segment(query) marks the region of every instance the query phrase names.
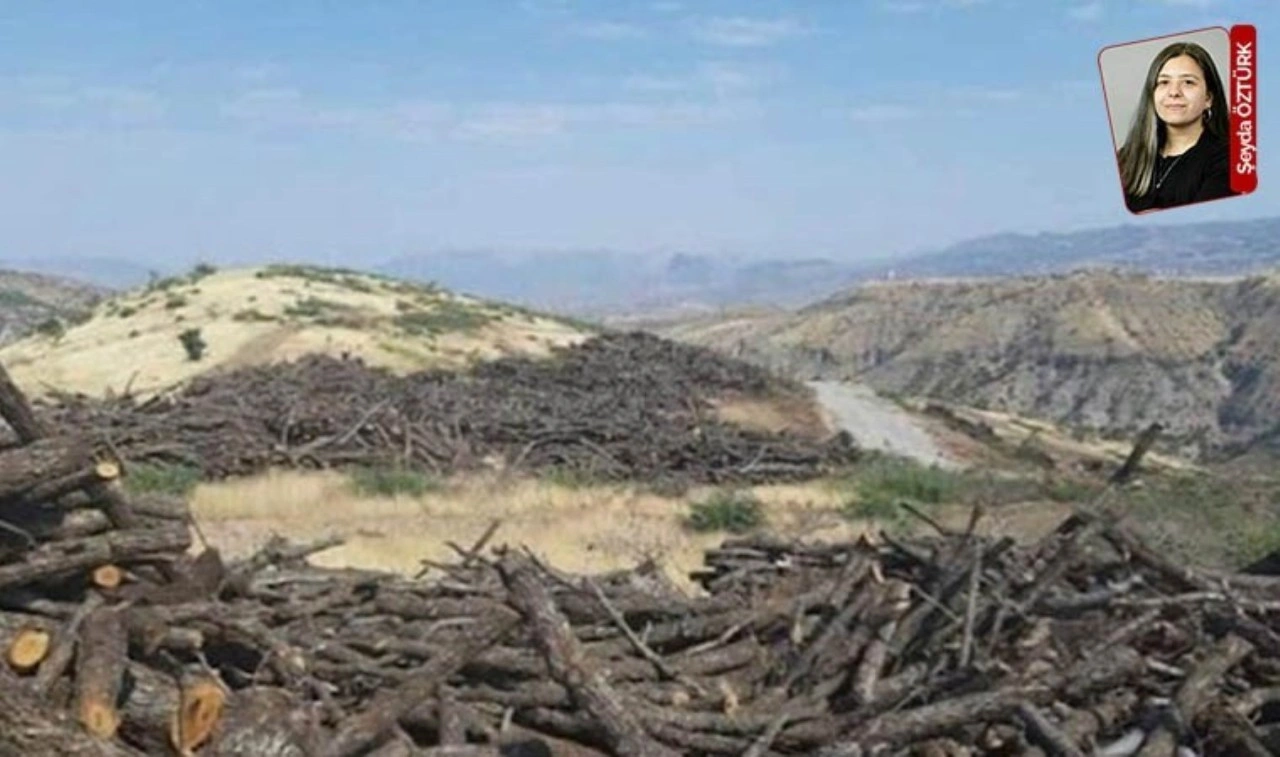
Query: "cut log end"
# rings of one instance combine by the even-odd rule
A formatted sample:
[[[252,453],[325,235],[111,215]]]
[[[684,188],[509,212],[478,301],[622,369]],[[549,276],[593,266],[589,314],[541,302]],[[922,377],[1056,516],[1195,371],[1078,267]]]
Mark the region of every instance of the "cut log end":
[[[81,701],[78,714],[78,719],[89,733],[101,739],[113,739],[120,724],[120,717],[116,709],[111,703],[93,699]]]
[[[101,481],[110,481],[119,478],[121,471],[121,467],[116,461],[101,461],[95,464],[94,469],[94,473]]]
[[[92,583],[96,586],[105,589],[114,589],[120,586],[123,580],[123,571],[117,566],[108,564],[96,568],[92,573]]]
[[[6,658],[11,668],[20,673],[27,673],[32,671],[48,656],[52,643],[51,633],[41,629],[29,628],[18,632],[12,641],[7,651]]]
[[[179,705],[172,722],[170,736],[172,745],[182,754],[189,754],[209,739],[222,716],[226,700],[225,691],[214,680],[200,679],[184,685],[181,691]]]

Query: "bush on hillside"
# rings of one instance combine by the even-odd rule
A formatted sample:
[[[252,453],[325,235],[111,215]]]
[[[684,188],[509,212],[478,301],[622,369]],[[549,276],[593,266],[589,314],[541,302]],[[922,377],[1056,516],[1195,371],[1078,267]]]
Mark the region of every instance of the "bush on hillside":
[[[182,332],[178,337],[184,348],[190,360],[197,361],[201,359],[207,346],[201,335],[201,330],[198,328],[191,328]]]

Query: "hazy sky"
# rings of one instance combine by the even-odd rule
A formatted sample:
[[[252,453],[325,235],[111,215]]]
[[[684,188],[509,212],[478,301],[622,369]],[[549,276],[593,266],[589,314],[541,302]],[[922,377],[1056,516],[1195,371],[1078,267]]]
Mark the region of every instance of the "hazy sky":
[[[816,2],[511,0],[123,2],[0,1],[0,258],[74,254],[124,256],[146,263],[202,257],[224,263],[271,255],[368,261],[449,247],[671,249],[853,259],[935,246],[981,234],[1262,216],[1280,209],[1280,163],[1267,160],[1268,145],[1280,144],[1280,70],[1270,61],[1280,8],[1276,0],[857,0]],[[1137,219],[1121,203],[1096,56],[1103,45],[1244,20],[1260,28],[1260,190],[1254,196]]]

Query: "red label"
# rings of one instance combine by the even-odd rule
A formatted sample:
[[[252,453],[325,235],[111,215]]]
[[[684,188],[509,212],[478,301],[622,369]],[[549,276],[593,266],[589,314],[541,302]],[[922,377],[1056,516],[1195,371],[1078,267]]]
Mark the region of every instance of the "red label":
[[[1256,60],[1256,28],[1252,25],[1235,25],[1230,30],[1230,55],[1229,98],[1231,103],[1230,118],[1231,133],[1230,142],[1230,187],[1235,193],[1246,193],[1254,191],[1257,186],[1257,139],[1256,116],[1257,107]]]

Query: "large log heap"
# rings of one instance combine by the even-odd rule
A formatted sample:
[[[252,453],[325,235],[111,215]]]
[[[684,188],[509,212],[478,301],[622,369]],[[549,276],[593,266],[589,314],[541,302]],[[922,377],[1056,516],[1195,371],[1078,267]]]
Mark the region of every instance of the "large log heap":
[[[720,396],[799,397],[807,390],[801,385],[775,377],[759,367],[640,332],[598,335],[582,344],[558,350],[554,358],[512,357],[481,363],[468,372],[424,371],[401,377],[354,359],[312,353],[292,363],[258,366],[197,378],[177,391],[140,401],[127,393],[111,400],[57,394],[55,404],[36,408],[56,426],[99,429],[129,460],[177,463],[198,467],[207,479],[253,473],[271,466],[332,467],[354,464],[406,466],[437,474],[477,467],[488,459],[519,470],[558,468],[600,480],[636,480],[676,484],[780,481],[811,478],[858,457],[847,433],[823,439],[754,430],[716,420],[711,400]]]
[[[1146,546],[1107,497],[1135,467],[1036,544],[981,536],[979,509],[963,531],[937,527],[925,537],[796,544],[761,535],[731,539],[707,552],[697,596],[679,591],[651,564],[600,576],[568,575],[517,545],[457,545],[457,559],[415,577],[309,566],[306,557],[324,546],[275,541],[247,560],[227,561],[197,537],[181,501],[127,496],[120,485],[130,459],[88,441],[89,429],[43,421],[0,368],[0,412],[17,438],[0,456],[0,755],[209,755],[350,757],[356,755],[916,755],[1266,755],[1280,749],[1280,579],[1176,565]],[[347,388],[344,396],[370,402],[378,396]]]

